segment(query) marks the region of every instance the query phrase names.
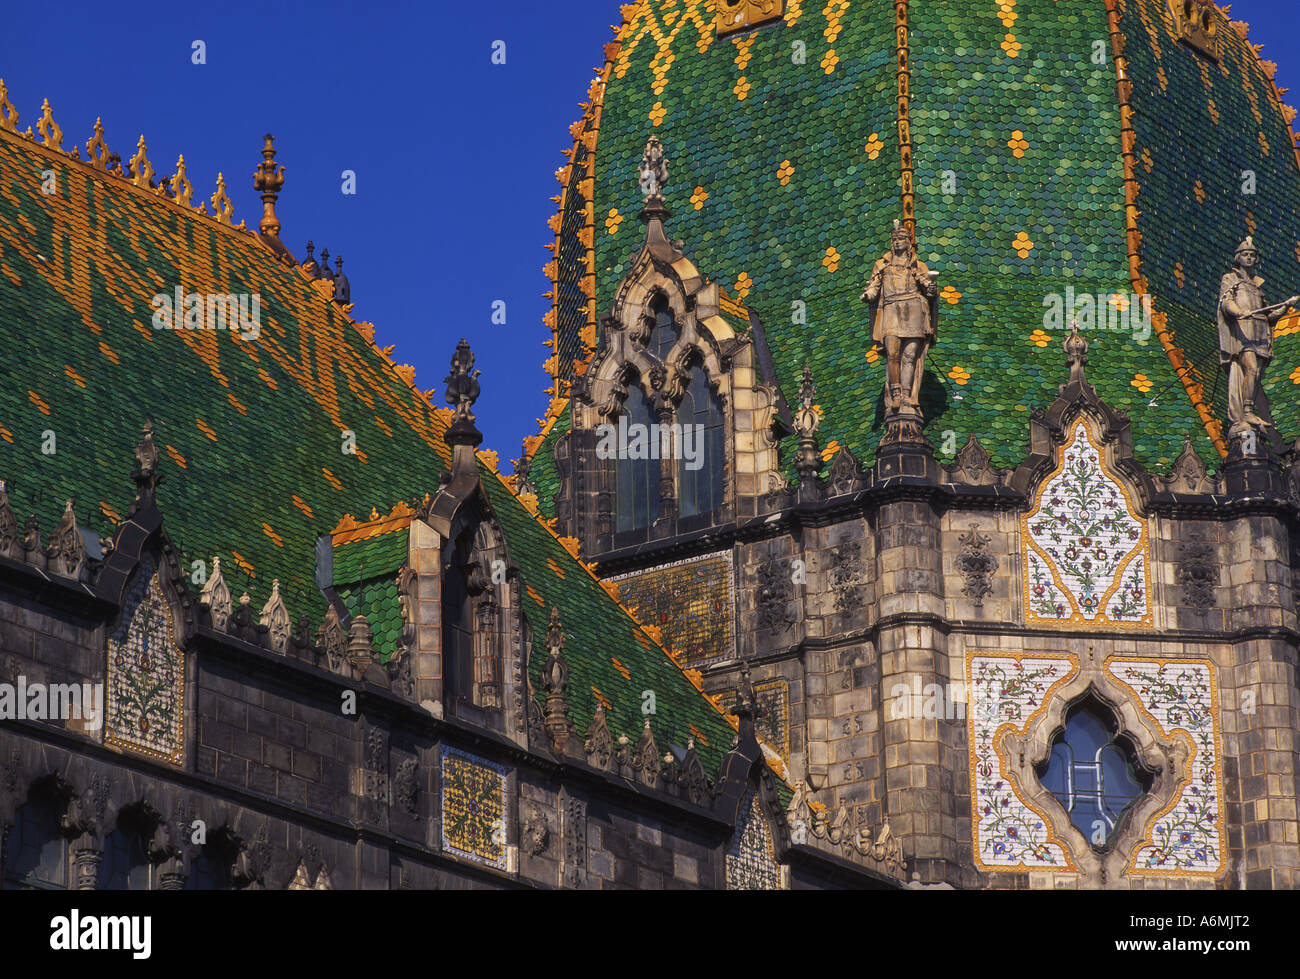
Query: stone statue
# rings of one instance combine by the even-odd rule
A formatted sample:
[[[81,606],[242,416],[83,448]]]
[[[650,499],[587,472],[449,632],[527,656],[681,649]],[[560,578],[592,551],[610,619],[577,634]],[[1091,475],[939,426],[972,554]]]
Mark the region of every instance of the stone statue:
[[[1300,297],[1295,296],[1272,306],[1266,305],[1261,288],[1265,280],[1252,274],[1260,259],[1250,236],[1235,251],[1236,268],[1222,277],[1218,307],[1218,322],[1221,363],[1228,368],[1228,417],[1231,424],[1229,435],[1236,435],[1249,430],[1262,430],[1273,426],[1269,423],[1255,412],[1255,401],[1264,372],[1273,354],[1272,338],[1274,324],[1284,315],[1286,306],[1300,302]]]
[[[887,359],[887,377],[885,400],[887,415],[910,414],[920,417],[919,400],[925,357],[936,336],[938,304],[937,276],[916,258],[909,232],[895,220],[891,238],[891,252],[875,263],[869,283],[861,298],[870,304],[873,320],[872,340],[879,343],[883,342]]]

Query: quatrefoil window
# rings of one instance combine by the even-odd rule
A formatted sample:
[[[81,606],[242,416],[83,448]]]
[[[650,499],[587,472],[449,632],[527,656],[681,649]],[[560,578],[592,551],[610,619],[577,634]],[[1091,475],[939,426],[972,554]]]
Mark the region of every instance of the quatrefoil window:
[[[1099,852],[1109,849],[1126,826],[1129,815],[1151,788],[1155,773],[1146,770],[1138,763],[1136,753],[1128,737],[1119,731],[1113,715],[1090,697],[1072,708],[1062,729],[1058,732],[1047,760],[1037,773],[1042,786],[1053,794],[1069,815],[1072,823]]]

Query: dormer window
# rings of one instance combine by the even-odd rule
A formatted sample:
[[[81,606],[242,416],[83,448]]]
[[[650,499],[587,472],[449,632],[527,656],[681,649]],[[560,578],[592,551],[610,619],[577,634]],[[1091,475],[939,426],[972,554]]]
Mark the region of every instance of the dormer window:
[[[785,4],[784,0],[714,0],[715,10],[715,27],[717,36],[721,37],[783,18]]]
[[[1221,57],[1221,47],[1219,35],[1218,11],[1213,3],[1206,0],[1169,0],[1170,9],[1174,22],[1174,32],[1176,37],[1189,46],[1217,62]]]

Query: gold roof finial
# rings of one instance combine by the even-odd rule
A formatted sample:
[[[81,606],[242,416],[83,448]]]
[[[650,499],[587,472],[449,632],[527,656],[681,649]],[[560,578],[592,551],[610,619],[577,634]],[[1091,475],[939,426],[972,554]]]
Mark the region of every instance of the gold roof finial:
[[[0,128],[13,132],[17,132],[17,126],[19,119],[18,113],[8,98],[7,89],[3,79],[0,79]]]
[[[263,235],[278,236],[281,226],[275,211],[275,204],[285,181],[285,167],[274,163],[276,153],[273,143],[273,136],[268,133],[265,137],[265,144],[262,150],[263,161],[258,165],[254,175],[255,189],[260,192],[264,207],[264,213],[259,224],[259,230]]]

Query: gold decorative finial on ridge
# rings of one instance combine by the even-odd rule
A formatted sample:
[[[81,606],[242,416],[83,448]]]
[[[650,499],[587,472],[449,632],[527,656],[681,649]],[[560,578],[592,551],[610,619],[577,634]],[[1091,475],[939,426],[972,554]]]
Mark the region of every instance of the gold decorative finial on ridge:
[[[217,190],[209,197],[214,210],[213,216],[219,223],[231,225],[233,220],[233,206],[226,192],[223,174],[219,172],[217,180]]]
[[[176,174],[172,177],[170,183],[173,193],[172,199],[175,203],[186,206],[192,206],[191,200],[192,196],[192,186],[187,177],[183,154],[178,159]]]
[[[264,207],[264,213],[259,224],[259,230],[263,235],[278,236],[281,226],[275,211],[275,204],[285,181],[285,167],[274,163],[276,153],[273,143],[273,136],[268,133],[265,137],[265,144],[262,150],[263,161],[258,165],[254,175],[255,189],[260,192]]]
[[[147,147],[142,134],[138,141],[136,154],[129,160],[132,182],[135,186],[150,189],[153,182],[154,172],[151,164],[147,159],[146,153]]]
[[[42,115],[36,126],[42,137],[43,145],[62,152],[61,144],[63,136],[61,129],[54,120],[48,98],[42,101]]]
[[[97,118],[91,139],[86,142],[89,164],[96,169],[103,171],[108,170],[108,160],[111,153],[103,137],[103,127],[101,118]]]
[[[13,132],[17,132],[17,126],[19,119],[18,113],[8,98],[7,89],[3,79],[0,79],[0,128]]]

